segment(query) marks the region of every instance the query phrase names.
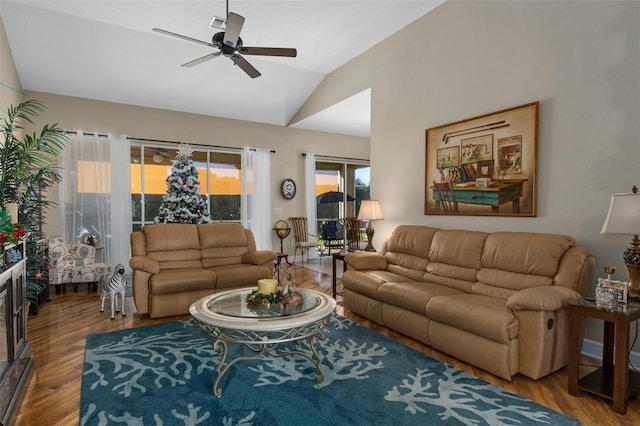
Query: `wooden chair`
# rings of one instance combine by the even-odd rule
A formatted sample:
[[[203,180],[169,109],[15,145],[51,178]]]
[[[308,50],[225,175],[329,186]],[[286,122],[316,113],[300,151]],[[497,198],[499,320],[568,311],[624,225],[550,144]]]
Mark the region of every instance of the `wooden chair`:
[[[347,217],[343,219],[346,240],[347,250],[352,251],[359,250],[363,250],[362,242],[366,245],[366,241],[362,240],[361,227],[361,222],[355,217]]]
[[[297,251],[300,250],[302,258],[302,263],[304,263],[304,252],[307,251],[307,261],[309,261],[309,249],[316,248],[321,245],[317,241],[317,235],[313,235],[308,233],[307,217],[290,217],[288,220],[290,221],[294,232],[295,245],[294,258],[294,265]],[[313,237],[313,241],[309,241],[309,237]],[[320,257],[320,262],[322,262],[322,257]]]
[[[445,213],[458,213],[458,205],[453,188],[451,181],[443,182],[439,182],[433,181],[434,187],[434,199],[436,202]]]

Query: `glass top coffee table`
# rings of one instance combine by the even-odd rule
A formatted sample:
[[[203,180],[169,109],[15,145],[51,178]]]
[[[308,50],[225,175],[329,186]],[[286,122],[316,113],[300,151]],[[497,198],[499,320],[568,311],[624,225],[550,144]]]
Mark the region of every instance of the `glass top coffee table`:
[[[247,304],[246,298],[256,287],[226,291],[209,295],[194,302],[190,307],[190,312],[202,332],[214,338],[213,347],[222,357],[216,369],[217,376],[213,386],[213,394],[217,397],[221,397],[222,391],[219,385],[222,378],[232,365],[240,361],[259,359],[265,354],[275,357],[294,355],[302,356],[312,362],[318,371],[316,382],[321,383],[324,379],[319,356],[315,346],[317,339],[325,339],[324,330],[336,305],[335,300],[327,295],[310,289],[295,289],[302,295],[302,302],[293,306]],[[244,345],[253,351],[253,356],[239,356],[227,362],[229,343]],[[275,350],[280,344],[294,341],[306,342],[310,352],[302,351],[302,345],[296,345],[296,350]]]

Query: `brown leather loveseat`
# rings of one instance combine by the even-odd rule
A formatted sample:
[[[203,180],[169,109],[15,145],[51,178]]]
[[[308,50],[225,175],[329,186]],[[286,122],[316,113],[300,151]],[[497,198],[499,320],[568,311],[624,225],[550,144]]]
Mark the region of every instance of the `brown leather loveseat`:
[[[508,380],[518,372],[536,380],[567,365],[568,302],[588,293],[592,283],[595,260],[591,250],[577,246],[575,239],[563,235],[511,232],[490,233],[459,230],[445,230],[422,226],[403,225],[396,228],[382,246],[381,253],[360,252],[348,254],[345,259],[349,267],[342,277],[344,288],[344,308],[422,342],[436,349]]]
[[[273,261],[276,256],[274,252],[265,250],[257,250],[252,232],[238,223],[210,223],[208,224],[169,224],[147,225],[141,230],[131,233],[131,244],[132,256],[130,263],[133,273],[133,294],[137,312],[154,318],[188,313],[189,306],[198,299],[215,292],[232,288],[256,285],[259,279],[273,278]]]

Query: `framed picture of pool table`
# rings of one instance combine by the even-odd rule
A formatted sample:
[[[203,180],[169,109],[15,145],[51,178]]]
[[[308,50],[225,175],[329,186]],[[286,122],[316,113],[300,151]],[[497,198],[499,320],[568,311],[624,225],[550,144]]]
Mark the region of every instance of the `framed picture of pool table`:
[[[526,104],[426,129],[424,215],[512,216],[536,217],[536,183],[538,120],[539,101]],[[440,182],[451,178],[453,190],[449,194],[434,190],[433,182]],[[440,204],[446,198],[453,199],[454,209],[446,211]],[[476,178],[489,179],[490,185],[476,186]],[[455,182],[450,176],[456,176]]]

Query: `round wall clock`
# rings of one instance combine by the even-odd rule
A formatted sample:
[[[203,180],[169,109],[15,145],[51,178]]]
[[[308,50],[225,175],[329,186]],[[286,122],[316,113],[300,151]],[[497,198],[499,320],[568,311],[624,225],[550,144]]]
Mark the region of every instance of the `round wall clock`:
[[[291,179],[284,179],[281,185],[281,190],[282,196],[286,199],[293,199],[296,193],[296,186],[295,182]]]

